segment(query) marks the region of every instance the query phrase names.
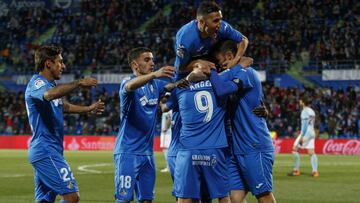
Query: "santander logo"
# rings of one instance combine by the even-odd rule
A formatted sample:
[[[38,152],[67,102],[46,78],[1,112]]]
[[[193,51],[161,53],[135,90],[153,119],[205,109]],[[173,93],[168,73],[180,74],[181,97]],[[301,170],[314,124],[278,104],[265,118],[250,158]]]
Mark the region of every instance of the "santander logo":
[[[335,140],[328,140],[324,145],[323,149],[323,153],[326,154],[330,154],[349,155],[360,155],[360,140],[348,140],[344,142],[338,142]]]
[[[72,137],[72,140],[70,144],[68,145],[68,149],[74,151],[78,150],[80,147],[80,146],[74,137],[73,139]]]

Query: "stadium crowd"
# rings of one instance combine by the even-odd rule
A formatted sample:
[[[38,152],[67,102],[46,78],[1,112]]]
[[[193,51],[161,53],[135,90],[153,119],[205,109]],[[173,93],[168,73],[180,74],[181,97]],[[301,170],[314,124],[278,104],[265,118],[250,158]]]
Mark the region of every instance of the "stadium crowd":
[[[10,11],[5,15],[0,16],[1,41],[9,42],[0,45],[0,66],[7,67],[9,72],[24,73],[33,73],[33,49],[37,46],[35,42],[40,36],[51,28],[55,28],[54,34],[49,36],[45,43],[54,43],[61,44],[65,49],[64,55],[70,72],[81,74],[89,72],[128,72],[129,68],[126,61],[126,54],[131,47],[142,46],[150,47],[154,52],[159,65],[172,63],[174,59],[173,44],[175,33],[179,27],[194,18],[197,5],[200,1],[173,1],[165,0],[133,1],[127,0],[119,2],[113,1],[81,1],[80,8],[63,10],[59,9],[25,8]],[[219,2],[223,9],[224,18],[249,38],[250,44],[246,54],[256,59],[256,64],[258,68],[276,72],[282,72],[288,69],[290,63],[302,58],[306,65],[309,61],[348,60],[355,60],[360,54],[359,46],[360,40],[359,29],[359,15],[360,5],[359,1],[347,0],[334,2],[330,0],[312,1],[287,1],[283,0],[275,1],[266,0],[256,1],[248,1],[231,0]]]
[[[332,138],[360,138],[360,90],[350,87],[346,90],[335,90],[327,88],[306,89],[306,93],[311,98],[312,106],[317,113],[317,121],[316,126],[320,134],[327,135]],[[120,104],[118,93],[114,93],[110,94],[104,90],[92,91],[83,90],[75,92],[67,99],[73,103],[83,105],[89,105],[93,98],[101,98],[107,106],[104,113],[100,118],[90,114],[64,114],[65,127],[64,125],[65,134],[72,135],[115,135],[119,127]],[[296,137],[300,129],[300,111],[298,102],[300,94],[304,91],[297,88],[282,88],[276,87],[271,84],[265,84],[263,87],[265,98],[265,103],[269,111],[269,116],[267,120],[268,127],[272,131],[276,131],[279,136],[284,137]],[[0,104],[1,108],[0,115],[0,135],[32,134],[28,122],[24,100],[24,95],[22,92],[16,93],[2,91],[0,95]],[[160,118],[158,124],[160,126]]]

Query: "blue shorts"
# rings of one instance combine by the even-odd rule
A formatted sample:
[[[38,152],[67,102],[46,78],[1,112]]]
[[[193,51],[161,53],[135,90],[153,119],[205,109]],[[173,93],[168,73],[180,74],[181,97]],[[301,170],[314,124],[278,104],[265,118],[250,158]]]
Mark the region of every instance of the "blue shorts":
[[[182,150],[178,152],[176,161],[174,189],[175,196],[179,198],[185,198],[200,199],[204,192],[202,188],[207,188],[208,196],[212,199],[226,197],[229,193],[229,187],[227,166],[229,159],[229,152],[227,148],[222,148],[218,149],[190,150]]]
[[[155,166],[155,161],[153,156],[140,155],[128,154],[114,154],[115,176],[115,195],[116,203],[132,201],[134,192],[136,193],[136,197],[138,201],[147,200],[153,200],[154,196],[154,190],[156,173]]]
[[[174,182],[175,163],[176,161],[176,156],[167,156],[167,161],[169,168],[171,177]]]
[[[272,171],[274,160],[274,152],[253,152],[253,153],[241,155],[235,155],[240,169],[240,172],[243,176],[249,191],[251,191],[253,195],[257,196],[262,194],[266,192],[272,192]]]
[[[31,163],[34,169],[35,177],[34,175],[35,191],[35,200],[38,202],[43,201],[54,202],[57,195],[62,195],[70,193],[79,192],[78,188],[77,183],[69,166],[63,156],[59,154],[60,155],[52,155],[38,161]]]
[[[231,156],[228,168],[229,176],[230,191],[233,190],[241,190],[248,191],[248,187],[247,187],[243,176],[241,172],[240,167],[234,155],[231,155]]]

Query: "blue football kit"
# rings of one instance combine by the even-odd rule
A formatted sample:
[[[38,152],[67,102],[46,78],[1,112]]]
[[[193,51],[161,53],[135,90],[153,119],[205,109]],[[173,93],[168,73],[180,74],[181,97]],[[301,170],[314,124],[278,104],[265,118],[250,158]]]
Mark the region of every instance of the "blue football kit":
[[[213,84],[217,83],[214,87],[215,91],[219,96],[226,95],[226,90],[230,90],[227,93],[232,93],[236,92],[238,99],[235,101],[237,105],[232,111],[232,132],[233,136],[232,143],[232,148],[235,160],[232,160],[232,163],[237,163],[236,167],[230,167],[230,184],[232,190],[250,190],[256,196],[266,192],[272,191],[272,169],[274,158],[274,149],[268,128],[265,119],[255,115],[252,111],[255,107],[262,105],[262,100],[263,96],[261,82],[256,71],[252,68],[242,68],[239,64],[234,67],[224,72],[217,78],[217,74],[212,71],[210,79]],[[238,179],[244,178],[245,184]],[[222,81],[227,83],[219,83],[218,78]],[[237,168],[241,170],[231,170]],[[231,87],[234,87],[231,91]]]
[[[29,148],[29,162],[33,165],[35,176],[35,197],[36,201],[47,201],[51,202],[55,201],[56,195],[60,194],[61,195],[78,191],[77,183],[69,166],[63,156],[63,138],[64,140],[63,127],[64,124],[62,102],[61,98],[48,101],[44,99],[44,93],[57,85],[54,81],[49,81],[44,77],[38,74],[35,74],[28,83],[25,93],[25,102],[30,125],[32,130],[32,136]]]
[[[197,26],[197,20],[193,20],[188,23],[182,26],[179,30],[176,35],[175,45],[175,49],[176,57],[174,65],[177,73],[184,72],[185,68],[184,67],[191,61],[195,59],[201,58],[208,55],[213,45],[220,41],[227,40],[232,40],[239,44],[243,40],[243,35],[229,24],[222,20],[220,28],[215,39],[209,37],[204,39],[200,37],[200,32]]]
[[[155,131],[156,118],[158,106],[158,99],[164,92],[164,87],[168,82],[155,79],[150,81],[143,86],[131,92],[127,92],[125,88],[127,82],[136,77],[132,75],[121,83],[119,92],[120,98],[121,118],[120,129],[116,141],[114,149],[115,179],[115,194],[116,202],[133,201],[134,190],[138,201],[145,200],[152,200],[154,196],[155,176],[156,176],[155,163],[153,156],[153,139]]]
[[[189,88],[183,89],[176,89],[173,91],[176,96],[182,123],[179,140],[179,147],[176,159],[175,173],[174,192],[175,196],[181,198],[186,198],[201,199],[201,188],[207,188],[210,198],[220,198],[228,196],[228,181],[227,164],[229,156],[224,123],[225,106],[226,100],[219,100],[214,93],[209,80],[196,83],[192,83]]]
[[[176,156],[178,151],[179,145],[179,139],[181,127],[181,119],[175,95],[171,93],[171,95],[167,100],[166,105],[168,109],[172,109],[172,124],[171,129],[172,135],[170,145],[168,149],[167,157],[167,161],[169,166],[170,174],[173,181],[174,181],[174,176],[175,166]]]
[[[233,145],[232,148],[235,160],[232,160],[232,163],[236,163],[236,167],[230,167],[230,179],[231,190],[250,190],[256,196],[266,192],[272,192],[272,168],[274,160],[274,149],[270,135],[265,119],[257,116],[252,112],[254,108],[261,105],[263,96],[261,82],[256,72],[253,68],[242,68],[239,64],[234,67],[223,72],[217,81],[217,75],[212,71],[210,79],[213,84],[215,83],[214,88],[215,92],[221,96],[226,95],[225,91],[230,90],[226,93],[236,93],[237,98],[235,107],[231,116],[233,137],[232,141]],[[235,87],[231,92],[231,87]],[[218,83],[220,81],[227,83]],[[241,170],[232,170],[236,168]]]

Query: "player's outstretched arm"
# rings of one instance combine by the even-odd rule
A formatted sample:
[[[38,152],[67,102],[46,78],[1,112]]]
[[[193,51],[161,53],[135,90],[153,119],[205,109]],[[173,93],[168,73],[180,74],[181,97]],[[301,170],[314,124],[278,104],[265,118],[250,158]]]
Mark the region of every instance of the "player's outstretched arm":
[[[48,101],[52,101],[51,100],[60,98],[68,94],[74,90],[79,87],[92,87],[97,85],[97,80],[94,78],[88,77],[82,79],[76,80],[70,83],[58,85],[55,87],[50,89],[44,93],[44,99]]]
[[[162,77],[166,77],[170,78],[174,76],[175,70],[175,68],[171,66],[164,66],[158,70],[145,75],[141,75],[134,78],[128,82],[126,83],[125,88],[127,92],[135,91],[137,89],[143,86],[148,82],[153,79]]]
[[[66,99],[62,99],[63,104],[63,108],[65,112],[70,113],[86,113],[90,112],[95,114],[100,115],[104,112],[105,108],[105,103],[100,100],[99,100],[96,102],[95,102],[89,106],[84,106],[76,105],[69,103]]]

